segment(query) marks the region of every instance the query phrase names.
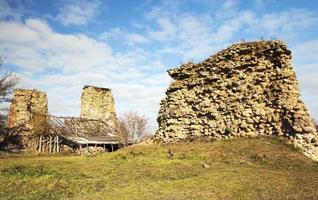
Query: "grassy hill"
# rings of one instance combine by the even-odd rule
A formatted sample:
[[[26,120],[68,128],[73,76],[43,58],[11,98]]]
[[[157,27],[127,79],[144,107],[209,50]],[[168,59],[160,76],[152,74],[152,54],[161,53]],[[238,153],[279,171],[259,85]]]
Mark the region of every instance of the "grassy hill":
[[[132,146],[113,153],[107,153],[93,157],[79,156],[38,156],[22,154],[12,155],[0,154],[0,199],[147,199],[254,199],[318,199],[318,163],[310,160],[284,141],[277,138],[267,137],[241,138],[211,142],[187,142],[170,145],[161,145],[157,144]]]

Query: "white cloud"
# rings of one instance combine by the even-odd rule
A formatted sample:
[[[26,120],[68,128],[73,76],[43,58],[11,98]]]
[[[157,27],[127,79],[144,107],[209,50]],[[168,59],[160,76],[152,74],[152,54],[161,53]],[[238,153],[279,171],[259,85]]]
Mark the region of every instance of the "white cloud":
[[[318,81],[317,76],[318,78],[318,49],[317,51],[318,39],[301,42],[294,46],[290,47],[292,51],[293,55],[293,61],[294,65],[300,85],[302,97],[312,115],[316,119],[318,119],[318,111],[317,113],[318,107]]]
[[[277,12],[271,12],[263,14],[258,13],[252,10],[239,9],[239,2],[234,0],[226,0],[215,13],[192,13],[183,11],[182,6],[176,7],[177,3],[173,3],[170,7],[166,4],[152,8],[150,12],[146,13],[146,17],[152,25],[146,28],[150,39],[156,41],[163,43],[163,48],[157,51],[163,53],[179,54],[186,60],[191,59],[198,60],[208,56],[231,43],[244,39],[249,40],[249,39],[272,38],[282,38],[289,41],[300,35],[305,35],[308,30],[312,29],[318,20],[317,15],[310,11],[302,9],[290,9]],[[173,13],[169,13],[172,9]]]
[[[71,1],[67,0],[69,1],[64,1],[64,3],[59,9],[59,13],[56,18],[58,20],[64,25],[66,26],[71,25],[80,25],[78,26],[86,25],[92,20],[98,11],[99,6],[101,5],[100,1],[96,0],[92,1],[84,0]]]
[[[46,92],[49,99],[49,113],[56,115],[68,115],[78,116],[80,109],[80,98],[82,87],[87,84],[103,87],[108,87],[112,89],[115,97],[117,110],[121,113],[130,110],[134,110],[151,118],[154,127],[159,103],[169,82],[168,76],[165,72],[159,76],[151,74],[151,70],[165,71],[161,69],[162,63],[157,60],[156,56],[139,48],[125,52],[114,52],[110,46],[105,42],[99,41],[82,34],[63,34],[55,32],[46,22],[38,19],[28,19],[24,23],[11,21],[4,21],[0,22],[0,51],[6,56],[5,65],[12,65],[20,69],[17,74],[20,79],[19,87],[28,88],[37,88]],[[126,33],[127,37],[132,41],[137,42],[143,42],[136,34]]]
[[[109,31],[101,33],[98,39],[106,41],[110,39],[120,40],[120,41],[129,45],[133,45],[137,44],[148,43],[149,41],[149,39],[143,35],[138,33],[128,32],[127,32],[123,30],[118,27],[113,27],[115,28],[111,28]]]
[[[275,0],[252,0],[252,1],[257,9],[262,8],[267,4],[271,4],[269,3],[274,4],[276,3],[273,1],[277,1]]]
[[[318,39],[316,39],[314,40],[306,41],[298,44],[293,48],[295,57],[296,57],[297,61],[297,62],[306,63],[317,63],[318,61],[318,48],[317,50],[318,43]]]
[[[198,14],[199,13],[184,12],[179,5],[175,2],[170,5],[166,4],[152,8],[150,12],[146,13],[146,17],[153,26],[147,29],[149,37],[153,40],[160,42],[164,42],[164,47],[157,51],[161,53],[170,53],[182,55],[183,60],[193,59],[197,61],[209,56],[214,52],[223,48],[229,43],[233,42],[233,38],[235,37],[237,32],[241,30],[245,26],[253,23],[256,16],[253,12],[245,10],[238,10],[238,1],[232,0],[226,0],[221,6],[217,12],[209,13],[210,12]],[[231,13],[228,15],[224,13],[226,13]]]
[[[215,27],[213,23],[213,19],[206,15],[196,16],[188,13],[184,13],[179,15],[174,18],[167,16],[158,16],[155,20],[159,28],[152,30],[148,31],[149,36],[152,40],[160,42],[164,42],[164,47],[157,52],[161,53],[165,53],[180,54],[183,59],[188,59],[197,58],[201,59],[206,56],[207,56],[213,52],[210,51],[215,50],[216,45],[212,45],[214,30]]]
[[[60,69],[66,72],[84,71],[88,69],[91,70],[99,68],[108,63],[109,68],[114,62],[114,57],[111,48],[105,43],[99,42],[84,35],[80,34],[70,35],[72,34],[60,34],[53,31],[51,29],[45,22],[35,19],[28,19],[24,24],[17,22],[0,22],[0,50],[6,57],[6,63],[13,64],[29,70],[38,71],[44,71],[43,67]]]
[[[112,38],[119,39],[119,36],[123,35],[123,31],[118,27],[114,27],[110,29],[108,30],[110,31],[104,32],[101,34],[100,33],[99,39],[102,40],[107,40]]]
[[[221,19],[233,17],[237,12],[237,6],[239,2],[240,1],[234,0],[226,0],[217,11],[216,13],[216,17]]]
[[[291,39],[296,36],[303,33],[307,30],[314,27],[318,21],[318,17],[314,13],[307,10],[299,9],[293,9],[284,11],[265,14],[257,18],[255,18],[251,26],[251,31],[261,34],[264,36],[270,36],[287,39]]]
[[[20,6],[15,8],[12,8],[8,2],[4,0],[0,0],[0,18],[1,20],[6,19],[12,19],[17,20],[21,18],[23,13],[25,12],[24,8]]]
[[[171,21],[173,20],[167,17],[160,17],[156,19],[159,26],[160,30],[154,31],[150,31],[149,33],[150,37],[158,41],[166,41],[173,40],[177,31],[177,26]]]
[[[306,95],[310,96],[309,97],[313,95],[316,95],[318,90],[318,79],[317,81],[318,72],[312,72],[310,73],[300,74],[298,78],[301,84],[303,94]]]
[[[127,33],[125,37],[128,42],[133,43],[145,43],[149,41],[147,38],[140,34],[134,33]]]

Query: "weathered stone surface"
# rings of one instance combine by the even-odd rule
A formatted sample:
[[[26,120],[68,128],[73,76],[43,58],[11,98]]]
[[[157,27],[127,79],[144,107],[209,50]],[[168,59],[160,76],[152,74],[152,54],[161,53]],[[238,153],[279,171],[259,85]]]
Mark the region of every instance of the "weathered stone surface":
[[[195,64],[189,63],[168,71],[169,75],[174,79],[166,93],[166,98],[162,100],[158,118],[159,128],[155,136],[165,142],[171,142],[188,138],[202,136],[218,138],[246,137],[260,135],[283,135],[289,137],[297,147],[303,150],[308,157],[318,160],[317,133],[304,104],[301,100],[296,77],[291,65],[291,53],[282,41],[260,41],[236,44],[210,57],[201,63]]]
[[[47,102],[48,104],[46,93],[37,90],[17,89],[14,92],[13,100],[10,106],[9,113],[9,127],[16,127],[24,124],[25,130],[21,134],[21,143],[24,148],[31,150],[36,147],[34,139],[40,134],[44,134],[47,132],[48,124],[48,109]]]
[[[116,120],[115,105],[113,96],[110,89],[105,88],[101,88],[93,86],[84,86],[83,91],[81,99],[81,118],[100,120],[106,123],[110,126],[114,127],[115,125]]]

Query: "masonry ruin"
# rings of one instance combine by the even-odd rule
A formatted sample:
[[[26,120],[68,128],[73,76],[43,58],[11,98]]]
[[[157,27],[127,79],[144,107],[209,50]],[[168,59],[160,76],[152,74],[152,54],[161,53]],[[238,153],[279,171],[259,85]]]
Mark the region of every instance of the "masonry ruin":
[[[92,86],[85,85],[87,86],[84,86],[81,98],[81,115],[80,113],[81,118],[91,119],[98,120],[105,122],[111,126],[115,127],[116,118],[115,105],[113,96],[111,90],[107,88],[104,88]]]
[[[24,126],[24,130],[20,132],[21,140],[21,146],[28,149],[33,149],[37,141],[34,141],[35,135],[45,134],[48,130],[48,102],[47,97],[45,93],[37,90],[16,89],[14,93],[14,97],[9,109],[9,127],[11,128],[15,127]]]
[[[318,150],[317,133],[308,112],[300,98],[299,88],[295,73],[291,65],[291,52],[283,41],[258,41],[235,44],[197,64],[189,63],[168,71],[169,75],[174,79],[166,93],[166,97],[162,100],[158,118],[159,128],[154,137],[165,142],[172,142],[195,137],[222,138],[245,137],[261,135],[280,135],[288,137],[294,145],[302,149],[305,155],[318,161]]]
[[[115,128],[116,116],[114,102],[110,89],[94,87],[95,86],[84,86],[81,100],[81,117],[60,117],[49,115],[48,110],[48,102],[46,94],[37,90],[33,90],[19,89],[15,90],[13,100],[10,106],[9,119],[9,124],[11,128],[23,126],[23,129],[19,129],[19,134],[21,142],[21,147],[27,150],[36,150],[42,153],[57,153],[63,151],[68,151],[72,149],[81,149],[86,147],[86,151],[92,146],[103,150],[107,149],[112,151],[117,149],[119,143],[115,135]]]

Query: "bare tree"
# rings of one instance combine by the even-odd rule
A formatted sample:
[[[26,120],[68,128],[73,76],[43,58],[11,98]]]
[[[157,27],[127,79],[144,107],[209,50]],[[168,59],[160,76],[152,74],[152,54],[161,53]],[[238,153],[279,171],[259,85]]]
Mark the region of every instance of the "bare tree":
[[[148,124],[148,119],[144,116],[140,116],[138,113],[134,112],[127,112],[117,120],[116,131],[117,135],[120,140],[121,143],[125,146],[132,143],[136,143],[144,138],[149,135]]]
[[[1,107],[0,110],[0,148],[1,148],[10,140],[15,136],[14,132],[17,132],[12,129],[8,128],[7,123],[8,114],[7,113],[7,109],[2,105],[6,102],[10,102],[11,101],[10,96],[12,94],[15,84],[16,86],[17,81],[16,77],[11,73],[4,73],[0,78],[0,103]],[[0,70],[2,66],[2,65],[4,61],[4,57],[0,55]]]
[[[12,100],[8,97],[12,94],[15,84],[16,86],[17,80],[13,73],[4,73],[0,78],[0,103],[9,102]],[[0,56],[0,66],[1,68],[4,61],[4,57],[2,56]]]
[[[119,140],[120,144],[124,145],[122,146],[127,146],[129,143],[129,133],[125,122],[122,118],[118,118],[120,119],[117,119],[116,126],[116,134]]]

